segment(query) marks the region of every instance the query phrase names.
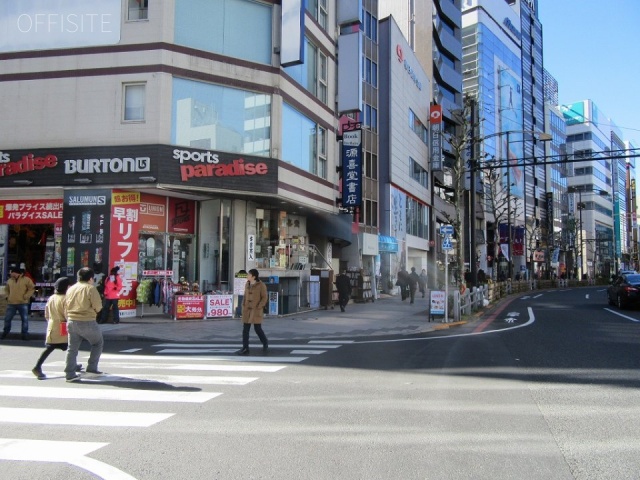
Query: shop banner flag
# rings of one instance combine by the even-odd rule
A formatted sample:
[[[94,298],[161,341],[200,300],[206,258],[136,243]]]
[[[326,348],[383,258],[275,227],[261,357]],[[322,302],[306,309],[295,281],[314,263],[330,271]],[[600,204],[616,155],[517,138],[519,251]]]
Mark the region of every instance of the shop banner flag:
[[[140,200],[140,193],[114,190],[111,196],[111,230],[109,270],[116,266],[120,267],[119,273],[122,279],[123,287],[118,304],[121,318],[131,318],[136,316],[136,288],[138,284],[139,226]]]

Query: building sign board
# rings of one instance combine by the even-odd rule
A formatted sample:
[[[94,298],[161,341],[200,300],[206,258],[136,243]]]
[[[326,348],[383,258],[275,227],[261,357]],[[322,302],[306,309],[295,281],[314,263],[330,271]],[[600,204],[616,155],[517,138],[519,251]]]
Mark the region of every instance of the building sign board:
[[[347,131],[343,132],[342,149],[342,208],[348,208],[359,207],[362,203],[362,145],[361,138],[362,130],[357,130]]]

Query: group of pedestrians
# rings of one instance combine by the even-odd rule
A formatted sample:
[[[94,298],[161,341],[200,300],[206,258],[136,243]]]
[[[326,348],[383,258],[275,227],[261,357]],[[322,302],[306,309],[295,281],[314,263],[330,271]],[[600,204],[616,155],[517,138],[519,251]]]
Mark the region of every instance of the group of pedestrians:
[[[77,282],[71,286],[69,277],[59,277],[54,284],[54,292],[45,303],[44,316],[47,323],[47,330],[45,340],[45,349],[40,355],[32,372],[40,381],[47,378],[42,369],[43,363],[56,348],[66,352],[65,375],[67,382],[79,381],[82,367],[77,361],[78,351],[84,339],[91,345],[90,355],[86,370],[87,373],[100,374],[98,364],[103,348],[103,337],[98,323],[104,323],[108,316],[109,310],[113,310],[113,323],[119,323],[118,301],[122,288],[122,281],[118,273],[119,267],[114,267],[104,284],[104,300],[94,284],[95,274],[92,268],[84,267],[77,271]],[[35,284],[20,268],[12,267],[6,286],[7,307],[1,339],[6,339],[11,331],[12,320],[17,312],[21,318],[21,339],[29,340],[28,308],[35,291]]]
[[[47,332],[45,342],[45,348],[31,372],[40,380],[47,379],[41,368],[44,362],[55,349],[66,351],[65,376],[67,382],[75,382],[81,379],[79,374],[82,370],[82,365],[77,363],[77,354],[84,339],[90,344],[90,354],[86,370],[87,373],[102,374],[98,366],[104,343],[102,332],[96,320],[101,313],[101,319],[105,319],[106,313],[113,302],[107,297],[103,300],[94,284],[95,274],[91,268],[83,267],[77,273],[77,282],[69,287],[70,281],[67,277],[61,277],[57,279],[54,285],[55,292],[48,300],[45,307],[45,318],[47,322]],[[122,286],[121,280],[116,281],[117,270],[113,269],[111,273],[113,283]],[[116,322],[118,312],[117,303],[114,309],[114,322]],[[111,294],[119,296],[120,290]]]
[[[417,273],[415,267],[411,267],[411,273],[408,273],[404,267],[398,273],[396,285],[400,287],[402,302],[408,298],[410,299],[410,304],[415,303],[415,295],[418,290],[422,294],[422,298],[425,297],[427,281],[427,276],[426,271],[424,268],[419,276]]]

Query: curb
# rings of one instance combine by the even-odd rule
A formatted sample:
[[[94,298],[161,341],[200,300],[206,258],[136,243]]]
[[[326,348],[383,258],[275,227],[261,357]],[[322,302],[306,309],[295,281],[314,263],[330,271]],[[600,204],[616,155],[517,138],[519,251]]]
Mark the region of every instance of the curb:
[[[433,327],[433,330],[443,330],[448,329],[452,327],[464,325],[468,323],[467,321],[456,321],[458,322],[454,322],[443,324],[437,325]]]

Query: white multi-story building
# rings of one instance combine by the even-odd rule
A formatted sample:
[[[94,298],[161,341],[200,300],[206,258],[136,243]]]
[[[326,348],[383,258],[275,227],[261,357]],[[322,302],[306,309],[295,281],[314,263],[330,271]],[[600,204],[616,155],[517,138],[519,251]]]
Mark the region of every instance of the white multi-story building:
[[[280,277],[281,292],[291,298],[280,309],[289,310],[310,303],[306,288],[311,266],[338,269],[342,248],[352,242],[349,216],[338,214],[338,156],[336,95],[337,75],[336,1],[309,1],[304,10],[282,12],[281,2],[240,0],[114,0],[96,3],[70,0],[54,19],[58,25],[42,25],[41,2],[26,1],[2,4],[1,26],[12,43],[0,43],[0,109],[9,113],[0,117],[0,236],[5,240],[0,271],[6,272],[8,263],[25,262],[40,284],[50,283],[56,275],[71,275],[82,265],[103,273],[116,264],[124,266],[130,286],[146,278],[176,282],[182,278],[208,290],[233,291],[235,273],[256,267],[263,277]],[[82,218],[88,229],[80,232]],[[86,23],[71,27],[80,18]]]

